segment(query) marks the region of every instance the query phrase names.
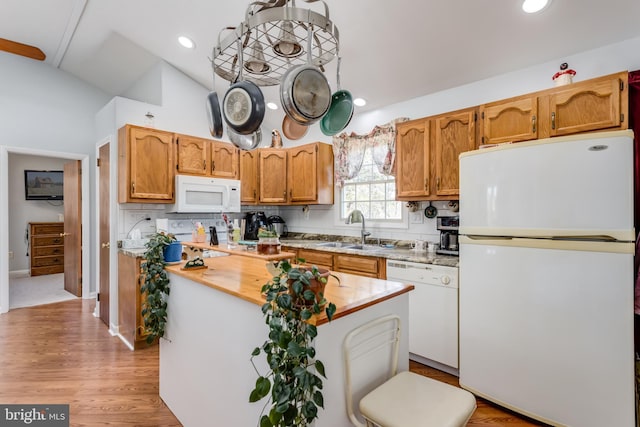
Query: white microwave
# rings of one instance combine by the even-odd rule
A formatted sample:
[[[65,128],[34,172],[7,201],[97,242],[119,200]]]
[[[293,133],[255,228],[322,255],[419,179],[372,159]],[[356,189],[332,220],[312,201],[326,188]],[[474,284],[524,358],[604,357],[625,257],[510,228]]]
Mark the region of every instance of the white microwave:
[[[240,180],[225,179],[184,175],[176,175],[175,180],[175,188],[176,194],[175,203],[169,212],[184,213],[209,213],[232,212],[241,212],[241,206],[240,197],[241,185]]]

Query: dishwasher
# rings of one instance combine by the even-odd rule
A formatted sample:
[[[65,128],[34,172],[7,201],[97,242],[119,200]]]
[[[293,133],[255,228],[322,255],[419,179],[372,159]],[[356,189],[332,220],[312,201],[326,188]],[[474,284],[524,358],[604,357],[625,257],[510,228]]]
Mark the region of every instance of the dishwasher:
[[[415,289],[409,293],[409,345],[410,359],[457,376],[458,372],[458,268],[438,265],[387,259],[387,280],[391,280],[414,285]]]

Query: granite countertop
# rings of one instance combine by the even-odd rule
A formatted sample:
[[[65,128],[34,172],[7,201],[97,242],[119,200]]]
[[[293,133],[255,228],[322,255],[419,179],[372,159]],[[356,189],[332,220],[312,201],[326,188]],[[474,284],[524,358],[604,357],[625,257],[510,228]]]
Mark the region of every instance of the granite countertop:
[[[375,249],[365,250],[352,249],[344,247],[331,247],[319,246],[328,242],[325,240],[301,239],[292,239],[280,238],[282,245],[294,248],[300,248],[317,250],[336,253],[343,253],[367,256],[382,257],[382,258],[446,266],[453,267],[458,267],[459,261],[459,257],[455,256],[437,254],[434,252],[417,252],[407,247],[398,247],[388,248],[384,246],[380,246],[376,249],[374,245],[366,245],[370,248]]]
[[[295,237],[290,239],[286,238],[280,239],[282,245],[294,248],[303,248],[335,253],[341,253],[379,257],[396,260],[415,262],[438,265],[453,267],[458,267],[459,263],[459,259],[457,256],[441,255],[434,252],[417,252],[405,246],[398,245],[391,248],[383,246],[367,245],[371,250],[364,250],[352,249],[344,247],[335,247],[318,246],[329,241],[342,241],[339,237],[327,240],[318,236],[314,236],[311,238],[303,238]],[[147,249],[144,248],[120,248],[119,251],[125,255],[136,257],[142,257]]]

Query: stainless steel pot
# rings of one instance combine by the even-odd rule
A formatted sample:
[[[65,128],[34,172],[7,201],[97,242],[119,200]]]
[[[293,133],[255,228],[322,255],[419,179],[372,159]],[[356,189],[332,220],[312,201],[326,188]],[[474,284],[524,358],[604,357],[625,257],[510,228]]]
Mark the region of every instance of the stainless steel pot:
[[[302,125],[309,125],[321,119],[327,112],[331,103],[331,90],[328,82],[321,69],[313,65],[311,52],[313,35],[310,25],[308,31],[308,64],[299,65],[291,68],[283,75],[280,87],[280,100],[286,114],[293,120]]]

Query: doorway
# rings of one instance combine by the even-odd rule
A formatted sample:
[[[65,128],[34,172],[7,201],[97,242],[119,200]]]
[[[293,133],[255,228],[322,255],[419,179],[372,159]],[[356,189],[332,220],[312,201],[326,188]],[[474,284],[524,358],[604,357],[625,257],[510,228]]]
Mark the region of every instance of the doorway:
[[[16,254],[16,250],[21,251],[23,247],[14,250],[15,238],[10,247],[10,230],[14,230],[15,226],[10,224],[10,210],[12,206],[9,199],[10,188],[14,193],[17,186],[20,190],[25,185],[23,180],[10,179],[9,172],[9,162],[12,155],[35,156],[68,161],[72,160],[79,161],[82,170],[89,171],[89,159],[88,155],[73,153],[64,153],[18,147],[0,146],[0,314],[8,311],[10,306],[9,285],[10,256]],[[78,210],[80,217],[80,224],[89,224],[89,176],[87,172],[78,178],[81,197]],[[90,255],[89,226],[81,227],[79,239],[82,248],[85,248],[85,255],[78,263],[80,272],[89,272]],[[83,280],[77,291],[86,298],[90,296],[90,284],[88,280]],[[58,218],[54,216],[53,220],[58,221],[62,219],[64,213]],[[18,212],[11,211],[16,216],[25,217]],[[28,225],[22,223],[17,229],[22,229]]]

